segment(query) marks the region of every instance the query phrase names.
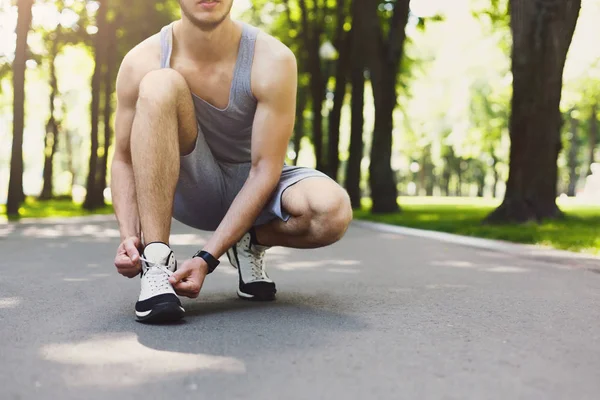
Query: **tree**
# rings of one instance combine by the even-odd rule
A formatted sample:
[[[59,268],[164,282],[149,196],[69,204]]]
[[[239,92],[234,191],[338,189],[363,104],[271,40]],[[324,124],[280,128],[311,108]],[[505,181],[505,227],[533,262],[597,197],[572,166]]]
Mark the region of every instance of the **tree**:
[[[341,113],[347,89],[347,83],[350,63],[351,37],[349,33],[344,30],[347,14],[345,1],[338,0],[336,16],[337,22],[334,44],[338,51],[338,60],[336,64],[334,97],[333,104],[328,117],[328,148],[327,155],[326,172],[332,179],[337,180],[339,167],[339,147],[340,131]]]
[[[346,172],[345,187],[349,195],[353,209],[359,209],[361,206],[361,191],[360,187],[361,177],[361,167],[364,146],[363,139],[364,115],[365,68],[363,55],[366,44],[364,31],[366,27],[363,18],[359,18],[361,8],[359,3],[363,0],[353,0],[352,13],[351,47],[351,54],[352,60],[350,77],[351,83],[351,127],[349,151],[349,156],[346,168]]]
[[[310,75],[310,87],[312,110],[313,145],[315,149],[316,165],[316,169],[324,171],[323,142],[323,118],[322,114],[323,102],[326,91],[326,78],[322,69],[320,57],[320,51],[321,37],[324,27],[325,17],[326,11],[324,7],[319,7],[316,0],[313,0],[313,7],[309,9],[305,0],[297,0],[301,11],[301,36],[304,43],[307,59],[307,70]],[[308,19],[312,15],[314,19]]]
[[[569,148],[567,164],[569,171],[569,182],[567,192],[567,196],[575,196],[579,176],[577,172],[579,164],[578,157],[580,145],[579,140],[579,121],[575,116],[576,111],[574,108],[568,115],[570,128],[568,133],[569,139]]]
[[[510,0],[510,20],[513,39],[512,56],[513,92],[509,127],[511,143],[510,156],[510,170],[504,202],[486,218],[488,222],[513,222],[540,221],[546,218],[556,218],[563,215],[556,204],[558,166],[556,161],[561,148],[560,135],[562,119],[559,107],[561,96],[563,69],[578,17],[581,0]]]
[[[293,160],[293,165],[296,166],[297,165],[299,153],[300,153],[301,141],[304,136],[305,124],[305,120],[304,115],[307,105],[307,91],[301,86],[299,86],[297,95],[296,118],[292,143],[293,149],[295,153],[295,156]]]
[[[365,49],[365,57],[370,74],[375,104],[375,121],[372,141],[369,174],[369,181],[373,203],[372,212],[376,213],[393,212],[398,211],[396,180],[391,165],[393,121],[393,112],[397,104],[397,94],[396,90],[399,68],[404,51],[404,45],[406,37],[405,28],[408,22],[410,7],[410,0],[399,0],[393,4],[393,11],[389,11],[389,25],[386,39],[382,30],[380,18],[377,12],[379,6],[378,2],[365,0],[358,0],[361,5],[361,14],[365,21],[366,27],[365,32],[368,45]]]
[[[116,27],[117,23],[113,22],[108,27],[108,43],[106,49],[106,65],[103,78],[104,84],[104,107],[103,111],[104,117],[104,139],[102,155],[100,162],[100,170],[98,183],[99,187],[103,189],[107,187],[108,156],[112,137],[111,119],[113,112],[112,102],[114,74],[117,66],[115,65],[116,59]]]
[[[107,24],[106,20],[107,16],[107,0],[98,0],[99,7],[97,11],[97,31],[95,39],[94,52],[95,66],[91,84],[92,95],[91,108],[91,144],[88,175],[86,188],[87,192],[83,207],[86,209],[91,210],[104,206],[103,190],[100,186],[97,174],[98,172],[98,156],[99,142],[98,133],[99,125],[100,103],[102,70],[105,63],[105,57],[107,50]]]
[[[16,32],[17,38],[13,68],[13,139],[11,157],[11,162],[8,194],[6,210],[8,215],[17,215],[20,205],[24,199],[23,186],[23,154],[22,150],[23,144],[24,118],[25,90],[25,76],[27,53],[27,39],[30,28],[32,17],[32,8],[34,0],[19,0],[17,4],[18,6],[18,15]]]
[[[598,139],[598,118],[597,120],[598,107],[596,103],[594,103],[591,108],[589,120],[589,132],[588,143],[589,141],[588,157],[586,161],[588,162],[588,167],[584,170],[586,170],[586,176],[591,174],[591,166],[595,161],[595,151]]]
[[[45,147],[44,152],[43,188],[39,197],[43,200],[47,200],[53,198],[53,163],[59,140],[59,123],[56,118],[55,103],[58,93],[58,87],[55,64],[55,61],[59,51],[59,47],[61,32],[61,26],[59,23],[54,32],[50,35],[51,47],[49,56],[50,78],[50,85],[51,89],[49,101],[50,111],[50,115],[46,127]]]

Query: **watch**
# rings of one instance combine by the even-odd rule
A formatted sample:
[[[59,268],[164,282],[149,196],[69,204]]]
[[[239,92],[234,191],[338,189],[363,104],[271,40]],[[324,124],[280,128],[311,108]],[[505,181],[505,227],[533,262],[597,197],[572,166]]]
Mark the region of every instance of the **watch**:
[[[207,252],[203,250],[201,250],[194,254],[193,258],[199,257],[201,258],[207,263],[208,267],[208,274],[212,273],[216,267],[220,264],[220,261],[214,257],[214,256]]]

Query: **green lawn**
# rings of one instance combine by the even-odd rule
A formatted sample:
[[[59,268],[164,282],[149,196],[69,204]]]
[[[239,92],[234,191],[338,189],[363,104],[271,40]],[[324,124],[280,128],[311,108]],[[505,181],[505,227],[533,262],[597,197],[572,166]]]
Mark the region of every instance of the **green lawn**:
[[[471,198],[441,198],[403,197],[398,199],[403,211],[396,214],[370,215],[366,210],[370,206],[366,202],[363,210],[355,212],[355,218],[368,220],[409,227],[494,239],[545,246],[560,249],[600,255],[600,206],[587,206],[578,204],[573,200],[560,200],[559,205],[566,214],[566,219],[559,221],[549,221],[540,225],[534,224],[492,226],[480,224],[486,215],[499,205],[499,201]]]
[[[20,218],[35,218],[58,217],[69,217],[99,214],[111,214],[113,210],[112,206],[107,206],[101,209],[91,212],[83,209],[80,204],[76,204],[69,200],[61,200],[39,201],[33,198],[27,198],[25,203],[20,209]],[[0,220],[7,221],[5,205],[0,204]]]

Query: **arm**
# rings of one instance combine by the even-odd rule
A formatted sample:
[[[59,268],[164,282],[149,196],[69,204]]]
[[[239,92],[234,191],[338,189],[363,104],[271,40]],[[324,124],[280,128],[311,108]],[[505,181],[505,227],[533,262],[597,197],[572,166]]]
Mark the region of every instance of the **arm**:
[[[137,98],[137,86],[133,78],[134,68],[129,64],[126,56],[119,71],[116,84],[117,102],[115,121],[115,146],[114,155],[111,167],[111,190],[114,209],[119,225],[121,241],[128,237],[140,237],[140,224],[138,212],[131,155],[130,138],[132,126],[135,115],[135,109]]]
[[[236,197],[224,219],[204,248],[215,257],[219,257],[239,240],[250,228],[271,196],[279,181],[289,141],[292,136],[296,111],[297,67],[295,58],[292,52],[278,42],[265,44],[271,55],[259,58],[253,72],[253,91],[258,102],[252,131],[252,164],[248,179]]]
[[[116,87],[117,95],[117,105],[115,121],[115,149],[111,169],[111,189],[113,204],[120,231],[121,243],[117,250],[115,265],[119,273],[126,277],[132,278],[138,275],[141,269],[140,252],[142,247],[141,236],[141,225],[138,211],[133,168],[132,164],[130,140],[132,127],[135,116],[139,85],[141,79],[148,71],[148,66],[141,67],[135,60],[140,58],[138,49],[134,49],[124,59],[118,74]]]

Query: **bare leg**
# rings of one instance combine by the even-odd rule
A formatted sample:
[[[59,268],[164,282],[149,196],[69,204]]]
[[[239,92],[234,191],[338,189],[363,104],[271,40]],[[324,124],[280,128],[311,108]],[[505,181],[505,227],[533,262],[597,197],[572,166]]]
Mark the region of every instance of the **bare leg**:
[[[352,211],[348,195],[342,188],[330,179],[316,177],[305,179],[292,186],[285,191],[282,198],[283,208],[292,216],[287,222],[277,220],[256,228],[256,234],[259,244],[267,246],[280,246],[296,248],[316,248],[326,246],[336,242],[344,235],[352,218]]]
[[[138,206],[144,242],[148,243],[157,241],[169,243],[174,194],[179,174],[180,154],[187,154],[193,149],[197,135],[197,129],[192,98],[185,80],[180,74],[171,69],[163,69],[152,72],[145,76],[140,85],[136,114],[132,127],[131,142],[132,158]]]

